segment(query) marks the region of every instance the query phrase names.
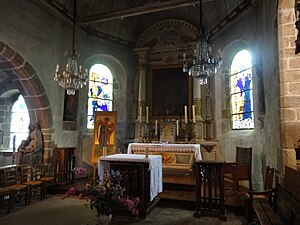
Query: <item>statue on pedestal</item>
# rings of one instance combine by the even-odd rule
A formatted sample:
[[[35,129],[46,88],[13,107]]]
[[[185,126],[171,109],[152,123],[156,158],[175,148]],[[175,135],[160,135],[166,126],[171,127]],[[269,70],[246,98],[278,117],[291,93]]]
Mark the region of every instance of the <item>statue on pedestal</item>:
[[[17,164],[29,164],[34,165],[39,164],[43,162],[43,155],[44,151],[43,136],[40,125],[37,121],[33,125],[29,123],[29,134],[27,139],[22,141],[19,147],[18,146],[17,160]]]

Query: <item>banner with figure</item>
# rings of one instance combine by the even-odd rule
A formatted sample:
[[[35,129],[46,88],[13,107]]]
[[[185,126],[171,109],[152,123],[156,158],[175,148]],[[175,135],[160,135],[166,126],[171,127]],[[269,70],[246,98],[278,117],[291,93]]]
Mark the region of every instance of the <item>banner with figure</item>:
[[[99,157],[107,155],[115,154],[116,152],[116,129],[117,121],[116,112],[114,111],[96,111],[94,117],[94,133],[93,137],[92,158],[92,162],[96,164],[98,161]]]

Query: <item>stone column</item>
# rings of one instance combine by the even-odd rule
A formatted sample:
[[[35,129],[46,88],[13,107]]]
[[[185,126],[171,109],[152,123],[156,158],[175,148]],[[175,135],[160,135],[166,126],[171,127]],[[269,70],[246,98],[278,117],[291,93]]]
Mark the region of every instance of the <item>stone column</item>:
[[[295,45],[295,40],[297,36],[297,30],[295,26],[295,17],[299,17],[299,12],[295,15],[295,0],[288,0],[284,1],[279,1],[278,10],[278,34],[279,58],[280,88],[280,108],[281,112],[280,117],[281,124],[282,162],[282,171],[284,171],[284,165],[295,165],[297,164],[295,148],[300,137],[300,132],[299,128],[300,122],[300,115],[298,107],[300,103],[300,85],[298,77],[300,76],[299,55],[294,55]]]
[[[206,134],[205,139],[208,140],[212,140],[213,138],[213,124],[212,107],[212,99],[210,87],[210,80],[208,80],[207,90],[207,94],[205,98],[206,110],[206,116],[205,120],[206,126]]]
[[[194,129],[196,137],[195,138],[196,142],[203,141],[203,125],[202,106],[202,92],[201,94],[202,89],[197,79],[194,79],[193,82],[194,89],[193,94],[193,103],[195,106],[195,122]]]
[[[134,49],[134,50],[137,55],[139,63],[139,87],[137,115],[137,117],[135,129],[135,137],[136,141],[140,142],[144,142],[145,131],[144,128],[143,124],[145,121],[145,115],[146,95],[146,77],[148,65],[148,57],[149,49],[147,48],[142,48],[138,49]]]

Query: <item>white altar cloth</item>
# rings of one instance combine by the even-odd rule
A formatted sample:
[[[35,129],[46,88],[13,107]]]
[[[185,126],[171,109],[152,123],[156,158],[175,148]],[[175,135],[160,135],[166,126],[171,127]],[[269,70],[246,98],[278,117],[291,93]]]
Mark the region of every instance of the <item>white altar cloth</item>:
[[[148,162],[149,164],[150,178],[150,201],[152,201],[157,195],[157,194],[162,192],[162,156],[158,155],[149,155],[148,158],[145,158],[145,155],[133,154],[113,154],[115,155],[111,155],[104,157],[100,157],[98,161],[98,173],[101,180],[104,170],[109,170],[109,162]]]
[[[202,158],[200,151],[200,144],[162,144],[144,143],[130,143],[127,150],[127,153],[130,154],[132,153],[132,149],[134,149],[139,150],[137,149],[145,150],[145,148],[148,148],[149,151],[156,151],[175,152],[183,152],[181,153],[190,152],[194,152],[195,158],[195,160],[201,160]]]

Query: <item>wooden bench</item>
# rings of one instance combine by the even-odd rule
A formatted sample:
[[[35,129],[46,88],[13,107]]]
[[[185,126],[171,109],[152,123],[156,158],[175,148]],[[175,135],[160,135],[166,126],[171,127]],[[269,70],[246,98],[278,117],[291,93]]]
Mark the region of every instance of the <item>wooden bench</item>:
[[[283,225],[283,224],[279,219],[279,217],[275,213],[269,204],[265,202],[253,202],[252,205],[255,213],[257,217],[260,224],[263,225]]]
[[[278,212],[282,221],[286,224],[291,225],[296,225],[300,224],[300,172],[299,168],[296,167],[298,166],[285,166],[285,174],[284,178],[283,187],[281,184],[277,183],[276,188],[277,200],[278,204],[277,209],[278,207]]]

